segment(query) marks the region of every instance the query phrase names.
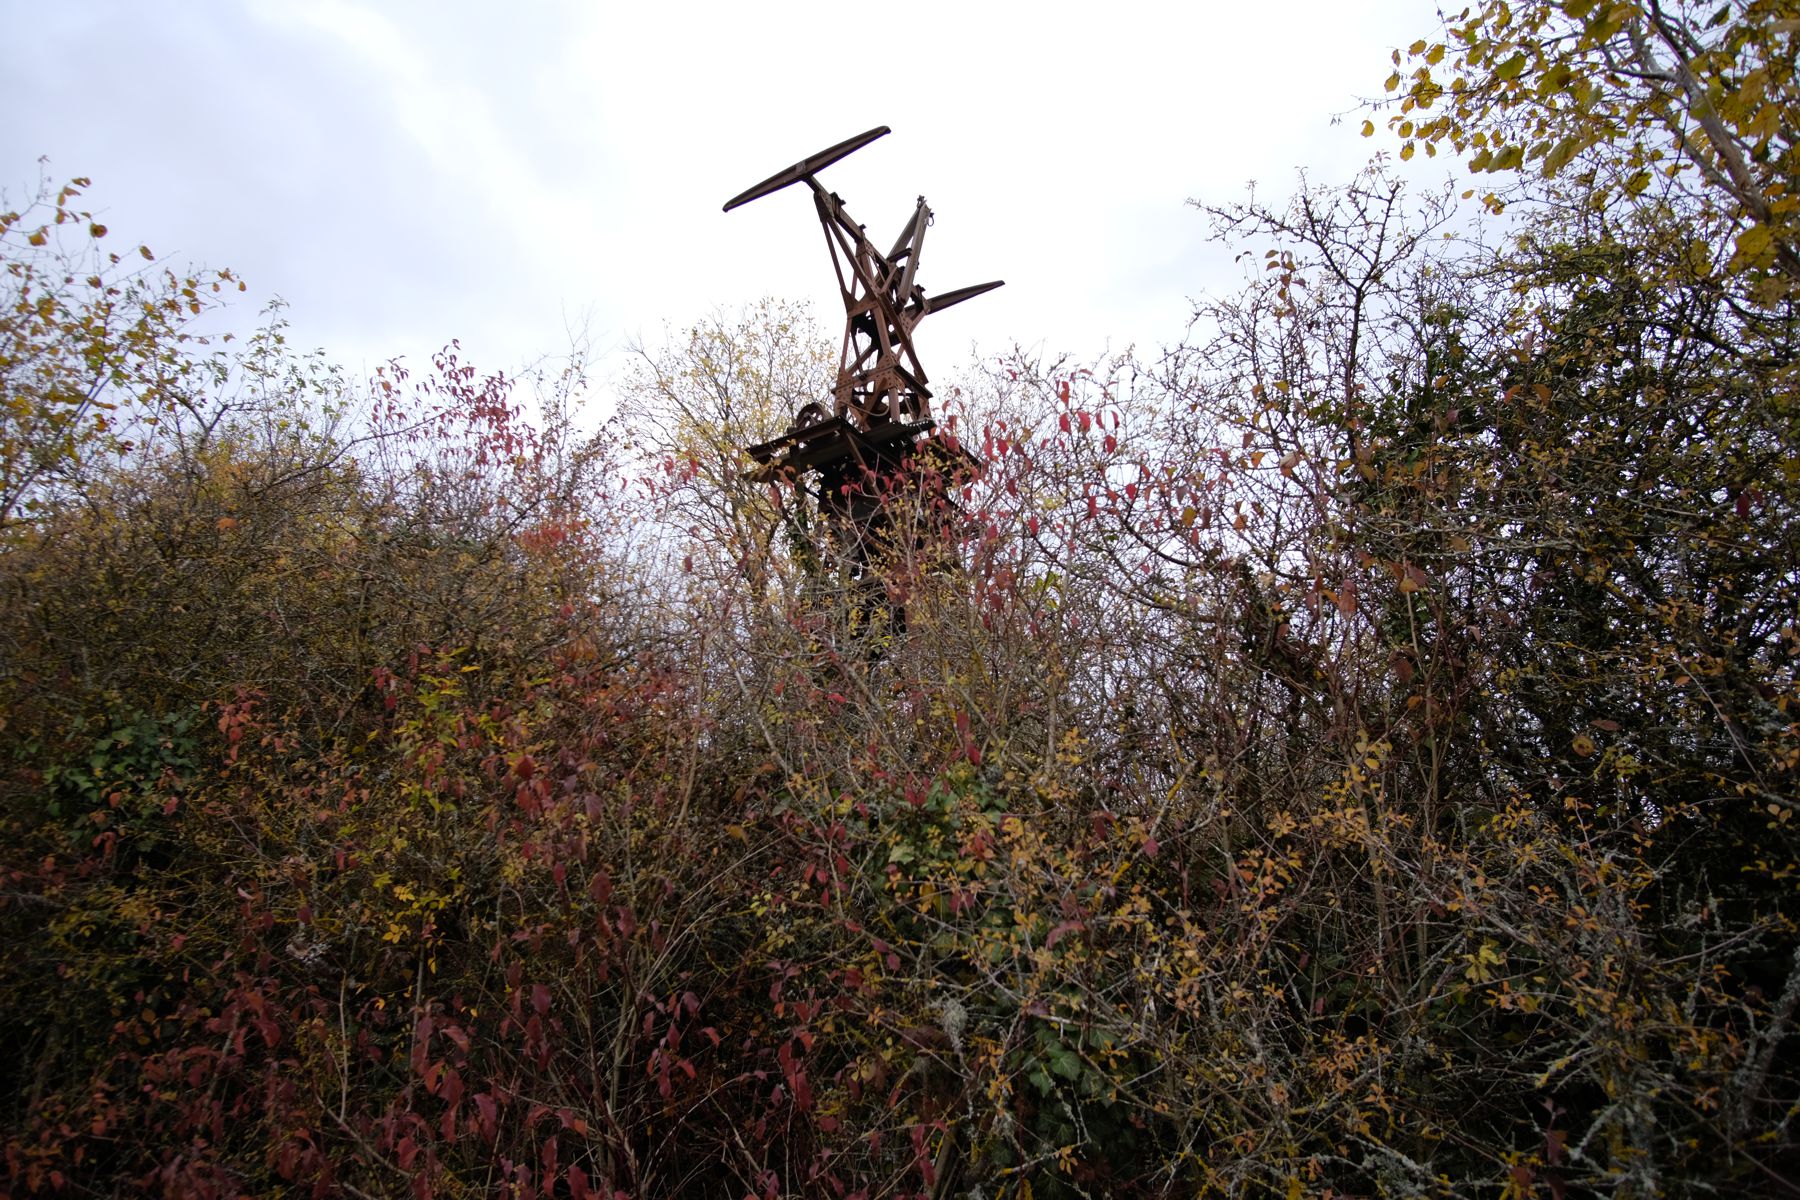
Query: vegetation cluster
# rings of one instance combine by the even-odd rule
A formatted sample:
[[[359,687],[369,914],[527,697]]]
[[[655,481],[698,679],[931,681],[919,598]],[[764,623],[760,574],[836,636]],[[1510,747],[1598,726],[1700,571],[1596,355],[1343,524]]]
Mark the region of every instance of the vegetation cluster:
[[[1612,1196],[1800,1194],[1800,358],[1793,4],[1489,3],[1396,58],[1390,115],[1403,150],[1468,154],[1494,187],[1479,198],[1410,194],[1378,163],[1351,184],[1204,211],[1250,269],[1241,292],[1204,303],[1184,346],[1086,367],[1014,356],[971,371],[938,414],[985,470],[889,499],[896,525],[874,574],[851,579],[800,494],[751,481],[741,449],[829,390],[832,352],[801,312],[777,303],[706,322],[635,360],[618,414],[596,435],[572,418],[587,383],[578,358],[515,379],[480,373],[450,347],[425,371],[355,379],[289,346],[278,318],[240,344],[199,332],[236,277],[170,271],[147,249],[117,251],[70,184],[0,222],[0,1193],[15,1195],[550,1197]]]

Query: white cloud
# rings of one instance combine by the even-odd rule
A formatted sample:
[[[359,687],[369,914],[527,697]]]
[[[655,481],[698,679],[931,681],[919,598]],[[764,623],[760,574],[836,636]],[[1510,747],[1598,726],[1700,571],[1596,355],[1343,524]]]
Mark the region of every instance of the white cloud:
[[[0,48],[0,99],[17,118],[0,129],[0,179],[29,180],[37,154],[51,154],[54,171],[89,174],[124,235],[244,272],[259,289],[288,296],[298,335],[360,364],[462,338],[475,362],[503,367],[560,348],[567,314],[590,313],[603,345],[767,293],[813,299],[830,323],[837,303],[819,232],[803,193],[785,193],[723,216],[724,199],[789,162],[877,123],[896,130],[824,177],[883,241],[923,191],[937,212],[920,279],[934,291],[1000,277],[1009,287],[928,323],[922,337],[934,375],[951,371],[971,339],[995,349],[1014,339],[1087,352],[1178,337],[1195,294],[1236,280],[1185,199],[1231,200],[1255,177],[1268,195],[1288,191],[1302,163],[1321,181],[1348,177],[1373,147],[1330,119],[1379,86],[1388,47],[1426,31],[1433,17],[1424,3],[1360,8],[1318,0],[1274,6],[917,3],[850,10],[839,4],[428,3],[424,0],[257,0],[189,6],[0,2],[8,26],[35,31]]]

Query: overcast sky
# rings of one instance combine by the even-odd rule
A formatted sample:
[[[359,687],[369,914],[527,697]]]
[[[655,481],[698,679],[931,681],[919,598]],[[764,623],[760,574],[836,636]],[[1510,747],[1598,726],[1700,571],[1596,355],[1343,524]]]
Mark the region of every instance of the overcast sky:
[[[818,224],[803,192],[790,190],[722,215],[724,200],[793,161],[880,123],[895,131],[821,176],[885,248],[922,192],[936,213],[918,277],[929,293],[1001,277],[1008,286],[928,321],[919,337],[927,368],[941,379],[969,356],[1018,343],[1085,355],[1179,339],[1196,296],[1232,286],[1238,274],[1186,200],[1233,201],[1253,179],[1265,196],[1286,195],[1303,166],[1317,182],[1348,180],[1377,146],[1357,136],[1356,101],[1379,91],[1390,50],[1436,27],[1426,0],[1175,3],[655,3],[405,0],[0,0],[7,36],[0,40],[0,184],[20,204],[47,156],[50,177],[92,176],[88,197],[119,237],[179,260],[236,269],[259,298],[285,297],[297,339],[359,369],[459,338],[478,367],[507,369],[568,346],[568,328],[585,326],[602,352],[766,294],[809,301],[833,332],[842,316]]]

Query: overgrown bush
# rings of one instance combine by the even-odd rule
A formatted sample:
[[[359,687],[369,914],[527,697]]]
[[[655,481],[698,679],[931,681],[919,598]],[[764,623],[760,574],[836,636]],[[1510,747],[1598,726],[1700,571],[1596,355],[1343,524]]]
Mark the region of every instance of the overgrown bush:
[[[0,228],[9,269],[0,626],[0,1015],[16,1049],[0,1063],[9,1194],[669,1196],[1632,1196],[1793,1191],[1800,958],[1794,892],[1800,754],[1793,314],[1775,263],[1695,250],[1721,216],[1674,193],[1610,211],[1595,180],[1533,185],[1492,247],[1446,201],[1410,200],[1377,169],[1348,186],[1210,213],[1260,269],[1157,363],[987,363],[942,398],[940,444],[959,439],[985,466],[898,494],[877,579],[842,570],[805,493],[753,483],[733,447],[769,435],[826,355],[791,309],[711,321],[642,359],[617,426],[578,433],[579,365],[526,381],[481,376],[448,350],[427,374],[352,381],[285,346],[278,320],[238,350],[192,340],[208,277],[136,276],[100,255],[84,291],[54,235],[92,225],[62,194]]]

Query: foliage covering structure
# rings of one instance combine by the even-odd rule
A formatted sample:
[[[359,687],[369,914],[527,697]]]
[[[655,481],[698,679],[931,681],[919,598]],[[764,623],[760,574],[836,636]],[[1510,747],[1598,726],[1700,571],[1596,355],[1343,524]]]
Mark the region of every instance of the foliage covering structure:
[[[1793,1191],[1800,957],[1795,908],[1800,633],[1793,315],[1779,265],[1740,253],[1747,216],[1727,190],[1650,187],[1608,204],[1605,164],[1520,181],[1494,234],[1466,233],[1454,198],[1410,197],[1377,168],[1345,186],[1207,210],[1252,276],[1161,359],[1079,366],[1012,357],[966,375],[946,410],[987,469],[943,510],[896,514],[952,536],[956,569],[897,537],[884,584],[907,608],[907,634],[873,645],[860,600],[732,449],[771,432],[828,359],[802,315],[777,304],[708,321],[641,356],[615,429],[578,433],[579,360],[514,379],[479,374],[449,349],[427,371],[354,381],[287,347],[278,319],[239,346],[200,342],[190,319],[233,280],[112,260],[74,185],[6,222],[6,508],[0,532],[0,1013],[19,1052],[0,1062],[5,1189],[12,1194],[551,1196],[1642,1196]]]

